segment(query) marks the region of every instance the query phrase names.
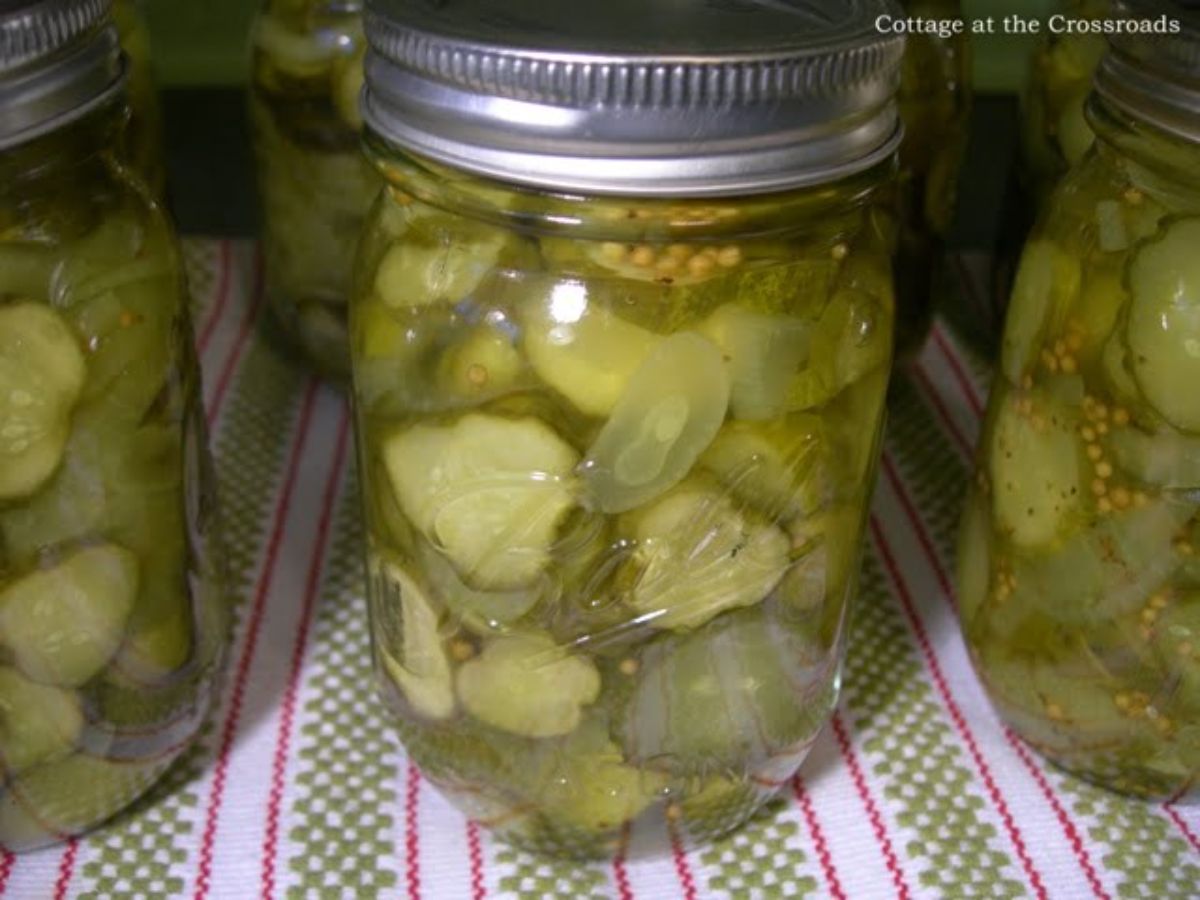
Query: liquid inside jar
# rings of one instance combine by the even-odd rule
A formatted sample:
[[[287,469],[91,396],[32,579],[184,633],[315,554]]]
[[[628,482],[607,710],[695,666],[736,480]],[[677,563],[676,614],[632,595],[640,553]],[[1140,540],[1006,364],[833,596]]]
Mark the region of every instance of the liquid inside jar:
[[[369,595],[379,676],[408,751],[443,791],[468,812],[518,844],[575,856],[609,855],[637,822],[656,821],[680,841],[706,840],[742,823],[794,773],[835,702],[844,615],[852,588],[893,342],[889,250],[866,200],[876,175],[774,203],[589,200],[585,211],[551,197],[429,171],[380,152],[393,185],[367,228],[352,314],[355,398],[368,536]],[[585,217],[577,231],[553,227],[570,212]]]

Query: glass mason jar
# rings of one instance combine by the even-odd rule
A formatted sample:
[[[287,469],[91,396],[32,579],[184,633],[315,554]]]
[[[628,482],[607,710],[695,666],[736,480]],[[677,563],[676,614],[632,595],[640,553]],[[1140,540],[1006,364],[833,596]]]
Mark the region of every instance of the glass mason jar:
[[[1085,103],[1091,89],[1093,76],[1105,49],[1105,40],[1102,34],[1071,32],[1055,33],[1047,29],[1032,55],[1027,87],[1022,95],[1021,126],[1021,158],[1025,185],[1037,207],[1041,207],[1062,175],[1082,158],[1093,142],[1093,134],[1084,112]],[[1113,14],[1111,0],[1059,0],[1059,13],[1069,19],[1099,21],[1107,19]]]
[[[1200,403],[1190,386],[1199,374],[1200,244],[1200,18],[1194,13],[1183,37],[1119,38],[1101,66],[1086,112],[1099,140],[1059,185],[1022,255],[1006,324],[1002,356],[980,446],[976,479],[965,510],[959,553],[960,617],[977,670],[998,710],[1025,740],[1062,767],[1116,789],[1144,796],[1200,796],[1200,500]]]
[[[512,841],[577,857],[611,853],[635,821],[664,824],[678,841],[706,839],[738,826],[791,778],[836,702],[847,606],[853,593],[892,350],[891,229],[875,192],[893,178],[898,122],[893,97],[901,47],[839,4],[826,19],[760,10],[744,21],[717,7],[662,14],[641,37],[641,56],[606,44],[634,5],[617,3],[564,46],[542,44],[578,11],[507,1],[505,43],[481,50],[474,27],[454,9],[383,0],[368,4],[367,147],[388,185],[371,214],[359,254],[351,317],[354,400],[367,535],[368,590],[377,674],[409,753],[453,801]],[[703,152],[686,142],[708,115],[676,82],[644,107],[637,96],[591,113],[585,141],[571,128],[549,139],[540,125],[638,73],[645,61],[708,46],[689,57],[696,83],[736,84],[739,51],[770,34],[776,47],[765,60],[791,88],[762,111],[744,94],[704,98],[726,112]],[[492,51],[587,65],[602,47],[613,83],[578,84],[552,106],[523,75],[523,58],[491,84],[436,86],[439,53],[463,53],[463,78]],[[844,53],[862,54],[855,82],[834,83],[818,116],[808,101],[809,66],[834,66]],[[527,129],[514,132],[504,96],[525,95]],[[490,107],[495,119],[483,122],[469,113]],[[785,128],[789,151],[772,156]]]
[[[133,0],[114,0],[113,15],[129,67],[127,93],[131,114],[125,138],[128,157],[146,183],[158,198],[165,196],[166,182],[166,171],[161,110],[152,67],[149,32],[138,3]]]
[[[957,181],[966,148],[971,101],[969,37],[964,33],[943,37],[931,32],[908,35],[897,102],[906,131],[901,147],[898,192],[900,211],[896,261],[897,359],[916,355],[929,330],[937,292],[944,279],[945,240],[953,217]],[[906,0],[904,7],[907,15],[946,21],[962,17],[959,0]]]
[[[380,188],[380,179],[361,151],[358,99],[363,82],[362,63],[365,49],[359,0],[265,0],[254,26],[250,107],[262,208],[266,295],[279,323],[324,376],[343,382],[350,371],[346,320],[354,253],[367,211]]]
[[[179,250],[163,213],[114,150],[127,117],[119,48],[106,3],[89,0],[43,0],[0,15],[0,481],[0,756],[5,778],[0,794],[0,847],[20,851],[80,833],[124,808],[158,778],[198,731],[208,706],[225,636],[225,611],[213,548],[213,496]]]

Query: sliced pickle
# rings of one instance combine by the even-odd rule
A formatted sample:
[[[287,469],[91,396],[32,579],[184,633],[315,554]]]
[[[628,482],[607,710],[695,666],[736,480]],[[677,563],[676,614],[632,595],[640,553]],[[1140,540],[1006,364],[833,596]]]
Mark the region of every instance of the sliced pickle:
[[[400,634],[396,636],[399,646],[391,646],[391,641],[380,647],[385,671],[403,693],[413,710],[422,717],[435,720],[445,719],[453,713],[455,704],[450,663],[443,647],[438,625],[438,613],[412,578],[397,566],[390,563],[377,563],[377,579],[387,582],[386,586],[376,584],[381,594],[380,603],[400,605]]]
[[[822,418],[799,412],[780,421],[767,424],[733,422],[725,424],[700,459],[700,464],[716,475],[735,497],[752,505],[769,520],[781,520],[812,513],[824,505],[835,486],[827,457],[831,452]]]
[[[8,834],[9,821],[33,820],[46,829],[42,841],[78,833],[107,818],[128,805],[148,788],[171,763],[172,754],[145,760],[117,761],[77,753],[62,760],[29,770],[10,782],[9,789],[0,803],[0,833]]]
[[[548,303],[535,305],[524,318],[524,349],[537,375],[587,415],[605,417],[612,413],[632,378],[663,337],[629,322],[602,306],[587,301],[587,286],[578,282],[562,282],[554,286]]]
[[[401,240],[386,251],[378,265],[374,282],[375,291],[384,304],[392,308],[421,307],[442,303],[455,304],[470,297],[497,263],[502,251],[511,239],[503,229],[482,224],[469,226],[457,221],[430,216],[410,229]]]
[[[458,342],[449,347],[439,363],[439,377],[444,390],[451,396],[465,399],[486,399],[500,395],[513,387],[521,376],[523,363],[510,335],[492,325],[481,325],[472,329]]]
[[[990,464],[993,504],[997,527],[1017,544],[1028,547],[1043,546],[1062,534],[1082,507],[1083,478],[1080,442],[1076,435],[1074,418],[1062,407],[1040,394],[1030,394],[1013,391],[1003,397],[993,425]]]
[[[392,436],[383,446],[383,459],[398,503],[413,524],[448,555],[465,579],[480,589],[507,590],[527,586],[544,570],[560,522],[575,501],[575,491],[570,477],[578,457],[576,451],[543,422],[532,418],[512,419],[472,413],[447,426],[416,425]]]
[[[1170,423],[1181,430],[1192,432],[1200,431],[1200,392],[1186,388],[1200,380],[1200,254],[1200,218],[1176,220],[1155,240],[1140,247],[1130,262],[1128,275],[1132,298],[1126,330],[1132,372],[1147,402]]]
[[[137,594],[139,575],[138,557],[115,544],[102,544],[75,551],[52,568],[34,571],[0,589],[0,642],[9,652],[24,676],[48,685],[77,686],[87,682],[105,666],[119,648]]]
[[[458,673],[456,683],[459,698],[468,712],[480,721],[507,732],[532,738],[543,738],[570,733],[580,724],[583,708],[595,702],[600,693],[601,678],[594,665],[585,657],[572,655],[560,648],[550,637],[531,633],[497,637],[486,643],[480,656],[463,664]]]
[[[1060,332],[1068,310],[1074,307],[1081,282],[1081,268],[1076,258],[1048,239],[1041,238],[1028,241],[1023,251],[1011,294],[1002,345],[1002,367],[1005,374],[1014,384],[1019,384],[1037,361],[1037,355],[1046,337]]]
[[[86,365],[78,340],[62,317],[51,308],[38,303],[19,303],[0,307],[0,501],[27,496],[42,486],[58,468],[69,433],[70,416],[85,383]]]
[[[991,581],[991,555],[992,535],[990,515],[985,502],[978,494],[973,493],[968,497],[963,514],[958,543],[957,566],[957,602],[960,619],[964,628],[970,630],[976,615],[985,603]]]
[[[0,665],[0,761],[9,776],[16,775],[30,767],[58,759],[68,754],[78,742],[84,722],[79,698],[74,692],[29,681],[16,670]]]
[[[507,591],[480,591],[465,583],[451,562],[427,542],[421,541],[418,552],[419,559],[426,572],[435,598],[455,617],[473,631],[485,634],[497,629],[503,629],[517,622],[532,610],[549,592],[549,576],[541,576],[530,586]]]
[[[1183,560],[1174,540],[1191,515],[1191,504],[1167,499],[1149,501],[1143,506],[1101,517],[1090,527],[1077,531],[1048,554],[1015,560],[1012,573],[1013,596],[992,613],[992,627],[1005,628],[1010,617],[1017,621],[1025,609],[1036,609],[1057,598],[1053,613],[1057,620],[1077,625],[1112,621],[1144,604],[1151,593],[1167,580]]]
[[[890,314],[884,303],[875,295],[856,288],[843,288],[834,294],[815,325],[810,339],[807,363],[788,388],[788,407],[794,410],[803,410],[821,406],[872,371],[887,367],[890,359],[892,340]]]
[[[681,332],[664,339],[634,373],[607,423],[594,441],[580,467],[594,505],[606,513],[622,512],[647,503],[680,482],[713,439],[726,415],[730,392],[729,380],[719,350],[708,340],[692,332]]]
[[[36,302],[45,302],[50,300],[52,280],[54,269],[61,257],[55,248],[32,243],[26,244],[6,241],[0,245],[0,302],[8,299],[27,298]]]
[[[597,837],[614,831],[634,819],[655,800],[669,781],[662,773],[642,770],[626,763],[620,747],[611,740],[602,720],[592,719],[578,727],[562,744],[546,754],[546,759],[537,764],[535,799],[544,814],[560,827],[585,832],[576,839],[593,832]]]
[[[1180,489],[1187,490],[1200,488],[1200,440],[1170,431],[1162,431],[1151,434],[1132,428],[1122,428],[1111,433],[1108,445],[1119,468],[1139,481],[1165,489],[1175,490]]]
[[[629,528],[638,545],[621,578],[631,584],[626,601],[638,612],[638,620],[658,628],[686,631],[694,629],[725,610],[759,603],[771,592],[789,566],[790,543],[785,533],[772,525],[755,522],[735,508],[725,495],[701,483],[686,483],[653,504],[629,514]]]
[[[812,737],[821,726],[833,701],[829,691],[820,689],[828,680],[826,673],[801,666],[787,630],[758,613],[745,612],[721,617],[700,631],[655,642],[643,650],[636,683],[619,728],[627,757],[636,764],[680,774],[717,773],[754,767],[778,753]]]
[[[778,418],[787,409],[789,390],[809,355],[813,326],[808,322],[794,317],[753,312],[735,304],[725,304],[717,309],[697,329],[720,347],[730,367],[730,410],[735,419],[766,421]]]

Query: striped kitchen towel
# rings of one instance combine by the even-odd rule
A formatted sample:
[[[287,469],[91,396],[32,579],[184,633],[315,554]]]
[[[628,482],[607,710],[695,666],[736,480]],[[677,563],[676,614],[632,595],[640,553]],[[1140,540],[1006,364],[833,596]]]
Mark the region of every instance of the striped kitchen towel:
[[[113,897],[267,898],[651,898],[896,897],[1179,898],[1200,896],[1200,808],[1135,802],[1112,795],[1049,768],[1023,746],[993,714],[969,666],[954,613],[951,557],[958,512],[984,403],[986,374],[939,327],[916,364],[893,384],[889,432],[876,493],[840,708],[797,778],[768,814],[714,845],[649,861],[616,859],[596,864],[559,863],[508,848],[453,810],[407,760],[371,690],[348,409],[342,397],[305,373],[263,329],[261,258],[254,243],[192,239],[185,248],[197,303],[196,334],[205,370],[205,398],[219,470],[238,613],[225,689],[199,741],[149,796],[94,835],[36,853],[0,858],[0,896],[16,898]]]

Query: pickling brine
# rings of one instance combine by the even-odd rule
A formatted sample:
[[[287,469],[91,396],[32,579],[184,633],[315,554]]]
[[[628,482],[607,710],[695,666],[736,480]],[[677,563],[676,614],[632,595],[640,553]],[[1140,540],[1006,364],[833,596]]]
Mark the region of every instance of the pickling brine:
[[[376,145],[393,184],[369,221],[352,315],[355,396],[368,531],[369,588],[377,662],[408,750],[430,776],[472,814],[529,845],[584,855],[609,852],[628,822],[662,815],[693,840],[717,835],[748,816],[795,770],[833,705],[846,605],[852,590],[891,353],[892,305],[887,244],[865,202],[877,172],[825,190],[763,200],[697,202],[593,200],[585,207],[404,163]],[[566,216],[581,222],[570,233],[547,226]],[[488,210],[476,218],[458,203]]]
[[[27,139],[0,129],[0,766],[0,847],[18,851],[77,835],[121,810],[149,788],[196,735],[208,708],[224,643],[226,614],[213,540],[213,496],[180,256],[171,228],[143,185],[133,180],[118,142],[126,117],[116,45],[104,5],[73,0],[22,7],[32,33],[21,64],[0,55],[0,87],[14,70],[31,83],[47,73],[61,83],[76,82],[75,100],[93,90],[93,103],[57,109],[56,124]],[[30,120],[54,107],[16,93]],[[102,62],[94,71],[60,61],[86,58],[89,52]],[[65,54],[73,36],[87,53]]]
[[[1200,769],[1200,405],[1193,385],[1200,369],[1200,142],[1174,137],[1094,95],[1089,114],[1098,136],[1095,148],[1064,178],[1024,250],[1011,299],[1002,351],[960,539],[959,592],[963,628],[978,672],[999,711],[1022,737],[1054,762],[1104,785],[1142,796],[1196,798]]]
[[[363,121],[358,107],[365,47],[361,19],[361,3],[330,0],[266,0],[252,30],[253,51],[250,106],[262,208],[266,295],[278,321],[320,373],[341,382],[347,378],[349,364],[346,319],[354,250],[368,209],[380,187],[380,179],[361,152],[358,135]]]

